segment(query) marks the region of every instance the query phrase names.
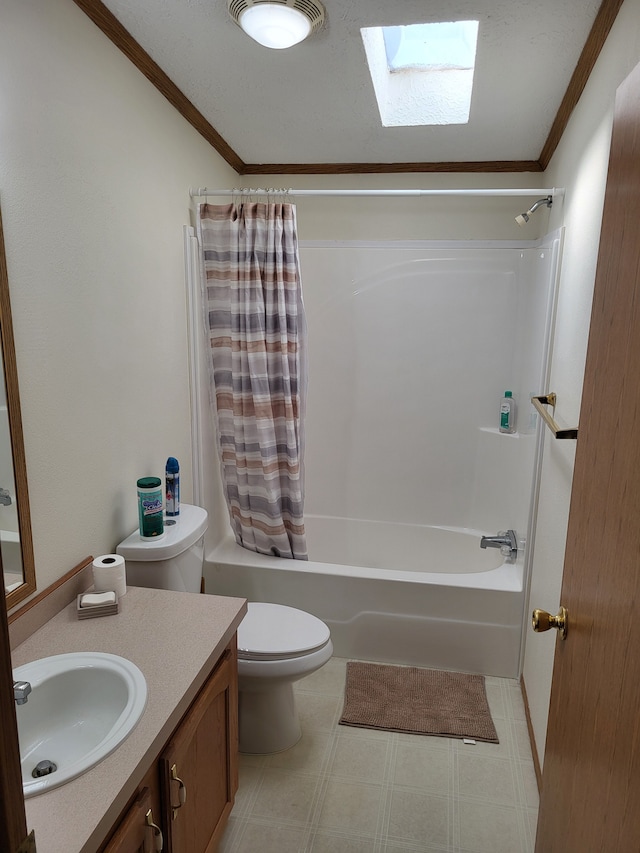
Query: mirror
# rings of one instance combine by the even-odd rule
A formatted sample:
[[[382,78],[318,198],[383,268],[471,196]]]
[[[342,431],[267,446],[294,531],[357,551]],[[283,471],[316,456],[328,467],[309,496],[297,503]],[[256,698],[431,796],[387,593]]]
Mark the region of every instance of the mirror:
[[[36,590],[36,583],[22,425],[11,313],[7,267],[0,210],[0,343],[3,369],[0,373],[0,554],[4,580],[6,607],[10,609]]]

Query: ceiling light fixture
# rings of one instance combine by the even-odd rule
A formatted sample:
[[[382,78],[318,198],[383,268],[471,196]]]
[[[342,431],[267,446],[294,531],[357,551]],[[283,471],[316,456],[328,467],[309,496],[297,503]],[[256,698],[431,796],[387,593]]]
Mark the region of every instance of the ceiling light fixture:
[[[228,10],[234,21],[252,38],[265,47],[276,49],[288,48],[302,41],[312,32],[318,29],[324,21],[325,14],[323,6],[316,0],[228,0]]]

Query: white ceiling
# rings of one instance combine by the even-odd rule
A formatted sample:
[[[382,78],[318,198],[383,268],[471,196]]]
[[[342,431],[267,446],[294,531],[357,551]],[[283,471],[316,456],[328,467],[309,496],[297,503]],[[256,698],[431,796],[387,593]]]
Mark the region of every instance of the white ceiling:
[[[327,19],[321,30],[289,50],[269,50],[250,40],[228,16],[226,0],[103,0],[104,4],[217,131],[245,164],[421,163],[487,161],[525,161],[538,159],[600,5],[600,0],[381,0],[323,0]],[[455,20],[476,19],[480,21],[470,121],[467,125],[427,127],[382,127],[360,33],[360,28]]]

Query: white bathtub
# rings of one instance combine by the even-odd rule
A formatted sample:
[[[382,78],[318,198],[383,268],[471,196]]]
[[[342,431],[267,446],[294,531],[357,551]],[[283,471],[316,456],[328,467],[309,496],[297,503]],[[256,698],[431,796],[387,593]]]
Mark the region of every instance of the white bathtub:
[[[462,529],[307,516],[306,524],[310,558],[308,562],[261,556],[226,541],[207,554],[204,572],[207,592],[286,604],[309,611],[329,624],[336,656],[439,668],[516,678],[518,674],[523,598],[523,575],[522,554],[515,564],[504,563],[499,551],[479,548],[481,532]]]

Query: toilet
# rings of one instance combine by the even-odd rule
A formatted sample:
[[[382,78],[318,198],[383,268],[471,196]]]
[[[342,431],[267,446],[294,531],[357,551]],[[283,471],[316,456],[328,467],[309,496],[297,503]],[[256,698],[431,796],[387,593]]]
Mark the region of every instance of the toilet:
[[[272,603],[248,602],[248,611],[238,629],[239,738],[241,753],[264,754],[283,751],[294,745],[302,737],[293,690],[293,683],[317,670],[331,659],[333,649],[329,629],[324,622],[310,614],[292,607]],[[178,519],[165,519],[165,534],[159,539],[142,539],[137,529],[116,547],[116,553],[124,557],[128,585],[197,593],[201,591],[204,550],[204,537],[208,524],[207,512],[199,507],[182,504]]]
[[[204,554],[204,536],[208,526],[208,516],[206,510],[196,506],[181,504],[179,516],[165,520],[164,534],[160,537],[143,539],[137,529],[116,547],[116,553],[125,558],[127,583],[136,586],[199,593],[201,589]]]
[[[329,629],[325,623],[313,615],[295,608],[273,603],[249,602],[247,614],[239,626],[238,638],[239,714],[240,752],[262,754],[279,752],[294,746],[302,736],[292,684],[319,669],[332,657],[333,649]]]

